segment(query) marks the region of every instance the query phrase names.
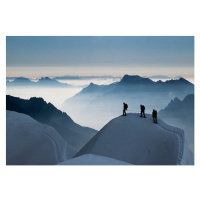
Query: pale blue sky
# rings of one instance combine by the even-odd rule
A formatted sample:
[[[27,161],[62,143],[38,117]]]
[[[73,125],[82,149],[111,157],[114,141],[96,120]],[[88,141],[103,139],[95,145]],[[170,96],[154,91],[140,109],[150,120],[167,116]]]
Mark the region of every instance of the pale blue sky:
[[[112,75],[116,76],[128,73],[130,74],[149,75],[168,75],[172,76],[181,75],[193,76],[194,64],[194,37],[146,37],[131,36],[129,37],[107,37],[103,36],[85,37],[39,37],[35,36],[31,37],[18,37],[10,36],[6,38],[6,46],[7,76],[18,76],[22,75],[31,77],[47,75],[51,76],[64,75]]]

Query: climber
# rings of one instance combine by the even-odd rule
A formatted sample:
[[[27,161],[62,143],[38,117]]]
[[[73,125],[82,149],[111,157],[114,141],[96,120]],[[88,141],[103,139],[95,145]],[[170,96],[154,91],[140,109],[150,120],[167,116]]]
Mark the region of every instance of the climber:
[[[128,106],[124,101],[123,106],[123,115],[121,116],[126,116],[126,111],[128,108]]]
[[[141,118],[143,113],[144,117],[145,119],[145,106],[144,105],[140,105],[141,112],[141,116],[140,116]]]
[[[157,124],[157,111],[153,109],[152,116],[153,120],[154,121],[152,122]]]

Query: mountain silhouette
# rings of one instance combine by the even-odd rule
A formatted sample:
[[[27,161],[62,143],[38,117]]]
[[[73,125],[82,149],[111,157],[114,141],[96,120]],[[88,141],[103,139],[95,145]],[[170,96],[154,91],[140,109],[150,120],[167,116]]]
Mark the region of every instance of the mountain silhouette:
[[[150,79],[148,78],[144,78],[137,75],[129,76],[131,75],[123,75],[125,76],[121,79],[120,84],[152,84],[156,82],[154,82]]]
[[[55,107],[50,103],[45,102],[42,98],[39,98],[33,97],[28,100],[26,100],[15,97],[8,95],[6,95],[6,109],[8,110],[17,112],[29,115],[30,116],[34,119],[44,124],[46,124],[52,126],[63,138],[68,143],[73,146],[77,149],[79,149],[85,144],[94,136],[97,131],[93,129],[87,127],[83,127],[75,123],[66,113],[62,112]]]
[[[91,82],[88,86],[81,91],[83,93],[88,93],[99,92],[103,87],[104,89],[105,85],[97,85]]]
[[[190,146],[191,151],[194,152],[194,94],[188,94],[182,101],[178,98],[174,98],[174,100],[171,100],[169,104],[163,109],[162,109],[158,112],[158,116],[162,119],[166,121],[168,123],[173,126],[176,126],[184,130],[186,134],[187,139]]]
[[[71,85],[66,83],[62,83],[54,79],[50,79],[49,77],[43,77],[36,82],[34,82],[27,78],[21,77],[17,77],[19,78],[16,78],[12,81],[6,82],[6,85],[9,87],[31,87],[29,86],[36,87],[74,87]]]
[[[180,98],[184,98],[188,94],[194,93],[194,85],[188,81],[182,78],[178,80],[171,80],[164,82],[160,81],[156,82],[153,81],[148,78],[144,78],[136,75],[132,76],[126,74],[120,81],[109,85],[101,86],[91,84],[80,92],[72,97],[68,99],[63,103],[62,108],[63,111],[67,111],[72,117],[76,119],[78,123],[83,123],[86,125],[96,129],[99,129],[110,120],[121,113],[122,113],[122,103],[124,102],[128,103],[130,111],[131,110],[139,113],[139,104],[146,105],[146,112],[151,113],[153,109],[159,110],[167,106],[170,100],[176,97]],[[82,120],[84,117],[84,122]]]
[[[39,79],[39,81],[35,83],[39,86],[52,87],[74,87],[72,86],[71,85],[66,83],[62,83],[54,79],[50,79],[49,77],[41,77],[43,78]]]
[[[9,84],[7,81],[7,86],[24,86],[22,87],[27,86],[34,86],[34,81],[33,83],[30,79],[22,77],[17,77],[19,78],[15,78],[15,80],[9,82]]]
[[[159,113],[162,117],[170,115],[177,116],[184,116],[190,118],[191,118],[191,113],[193,117],[194,111],[194,94],[189,94],[181,101],[179,98],[175,97],[173,101],[172,99],[171,101],[166,108],[160,110]]]

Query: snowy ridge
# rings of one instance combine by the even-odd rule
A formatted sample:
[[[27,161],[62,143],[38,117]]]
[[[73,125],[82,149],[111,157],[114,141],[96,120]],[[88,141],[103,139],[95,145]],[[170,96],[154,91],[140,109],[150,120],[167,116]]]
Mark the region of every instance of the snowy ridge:
[[[165,130],[168,132],[175,135],[178,139],[178,149],[179,151],[177,160],[177,164],[179,165],[194,164],[194,154],[190,151],[188,142],[187,142],[185,134],[183,130],[179,128],[171,126],[167,124],[160,119],[158,119],[159,122],[158,127],[160,124],[160,128],[166,129]]]
[[[24,99],[22,99],[8,95],[6,95],[6,109],[9,110],[28,115],[39,122],[50,126],[54,128],[67,143],[79,150],[82,147],[94,136],[97,131],[88,127],[83,127],[78,124],[77,124],[65,113],[64,113],[56,108],[53,104],[49,103],[48,103],[42,98],[32,97],[28,100]]]
[[[152,118],[151,114],[146,114],[146,118],[141,118],[139,113],[128,113],[126,117],[122,116],[115,118],[108,123],[74,156],[77,157],[88,154],[98,155],[111,158],[128,163],[138,165],[187,165],[194,164],[194,157],[193,153],[189,149],[188,144],[186,140],[184,131],[180,129],[166,124],[162,120],[158,119],[158,124],[154,124]]]
[[[29,116],[27,115],[11,111],[7,111],[6,114],[7,115],[6,126],[7,130],[6,135],[6,148],[7,164],[56,164],[62,162],[68,158],[69,158],[67,154],[70,154],[67,144],[61,137],[54,128],[47,125],[42,124],[38,122]]]
[[[158,124],[155,125],[162,129],[166,131],[171,134],[174,134],[178,139],[178,152],[177,163],[178,165],[182,163],[181,162],[183,158],[184,151],[185,139],[184,131],[176,127],[173,127],[163,122],[162,120],[158,119]],[[145,115],[151,117],[150,113]],[[151,120],[150,118],[147,119]]]
[[[179,128],[171,126],[167,124],[160,119],[158,117],[158,124],[156,124],[158,127],[166,131],[171,134],[174,134],[178,139],[178,150],[177,165],[194,164],[194,156],[192,152],[189,149],[188,143],[186,139],[185,134],[183,130]],[[150,114],[146,114],[147,119],[152,121],[151,116]],[[133,116],[137,116],[137,118],[139,114],[133,113],[132,114]]]
[[[178,128],[168,125],[158,118],[158,124],[153,124],[151,115],[146,113],[146,118],[141,118],[139,113],[128,113],[126,117],[122,116],[113,119],[100,130],[75,156],[73,159],[69,159],[76,153],[76,149],[66,143],[61,137],[55,129],[50,126],[42,124],[27,115],[11,111],[7,111],[7,116],[6,125],[7,130],[6,141],[6,159],[7,165],[30,164],[56,164],[60,163],[62,165],[124,165],[128,164],[139,165],[183,165],[194,164],[194,155],[189,149],[184,131]]]

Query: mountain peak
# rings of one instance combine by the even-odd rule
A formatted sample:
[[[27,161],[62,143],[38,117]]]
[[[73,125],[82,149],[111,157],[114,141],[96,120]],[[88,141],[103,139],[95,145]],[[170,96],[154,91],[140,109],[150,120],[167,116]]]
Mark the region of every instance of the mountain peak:
[[[97,89],[101,87],[101,85],[94,84],[92,81],[88,86],[88,87],[85,88],[93,89]]]
[[[176,104],[181,102],[182,101],[178,98],[176,96],[173,100],[172,98],[170,104]]]
[[[42,102],[46,104],[47,102],[41,97],[32,97],[28,100],[33,101],[37,101]]]
[[[30,79],[20,76],[22,77],[18,77],[14,80],[28,80]]]
[[[53,80],[48,77],[41,77],[40,81],[41,80]]]
[[[29,79],[24,77],[18,77],[11,83],[20,84],[30,84],[33,82]]]
[[[181,77],[177,80],[184,82],[190,82],[188,81],[182,77]]]
[[[147,83],[152,83],[153,81],[148,78],[144,78],[137,75],[126,75],[128,74],[124,75],[125,76],[121,79],[120,83],[126,84],[141,83],[139,84],[144,83],[144,84]]]
[[[175,97],[174,100],[174,102],[180,102],[181,100],[179,98]]]
[[[168,80],[164,83],[168,84],[172,84],[179,85],[183,84],[188,85],[194,85],[192,83],[182,77],[178,79],[174,79]]]
[[[157,83],[165,83],[161,80],[158,80]]]
[[[121,79],[125,78],[123,79],[132,78],[132,79],[139,78],[143,78],[138,75],[131,75],[125,74],[123,78]]]
[[[95,85],[92,81],[89,85],[89,86],[93,86],[96,85],[96,83]]]
[[[61,83],[55,79],[52,79],[48,77],[41,77],[41,79],[39,79],[38,83],[49,85],[50,84],[54,84],[59,85],[57,84],[62,85],[64,84],[62,83]]]
[[[101,85],[98,85],[91,82],[88,86],[81,91],[83,93],[88,93],[97,92],[103,87],[105,86]]]

